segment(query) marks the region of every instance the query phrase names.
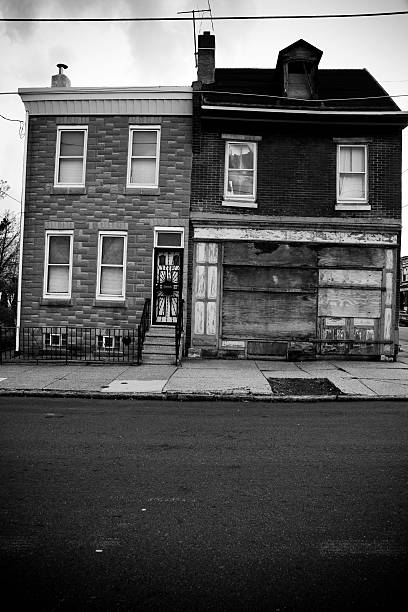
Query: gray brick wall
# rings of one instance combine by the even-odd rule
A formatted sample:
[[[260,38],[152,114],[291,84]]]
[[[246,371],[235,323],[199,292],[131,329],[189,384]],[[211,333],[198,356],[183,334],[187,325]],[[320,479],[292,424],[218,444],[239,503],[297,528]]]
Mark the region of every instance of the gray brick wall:
[[[53,325],[101,326],[135,326],[139,321],[145,298],[151,297],[152,279],[153,226],[185,226],[187,239],[190,195],[191,153],[191,117],[128,117],[124,116],[58,117],[30,117],[28,141],[22,289],[22,326]],[[126,307],[102,307],[95,304],[98,231],[105,229],[128,231],[126,294]],[[153,194],[143,194],[127,191],[126,183],[129,125],[152,124],[161,126],[159,190]],[[69,305],[45,305],[42,300],[43,290],[45,234],[46,229],[72,229],[74,233],[73,255],[72,298]],[[88,139],[85,190],[68,193],[62,193],[53,187],[56,149],[57,129],[58,125],[88,125]]]

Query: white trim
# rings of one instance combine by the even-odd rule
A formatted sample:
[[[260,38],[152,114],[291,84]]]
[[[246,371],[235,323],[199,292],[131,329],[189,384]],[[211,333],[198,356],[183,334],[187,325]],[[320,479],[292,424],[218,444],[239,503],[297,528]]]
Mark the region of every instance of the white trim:
[[[300,242],[322,244],[328,244],[335,243],[339,244],[374,245],[382,246],[386,245],[393,246],[397,246],[398,242],[398,236],[396,233],[390,234],[380,232],[360,231],[344,231],[317,229],[313,230],[299,229],[259,229],[247,227],[207,227],[196,227],[194,230],[194,239],[198,240],[225,241],[260,241],[283,242]]]
[[[166,226],[168,227],[162,226],[154,226],[154,248],[173,249],[173,248],[178,249],[184,249],[184,227]],[[181,246],[177,247],[173,245],[166,246],[157,244],[157,237],[159,232],[164,232],[169,233],[171,232],[181,234]]]
[[[46,230],[45,235],[45,251],[44,264],[43,287],[43,298],[51,299],[67,299],[71,298],[72,286],[73,253],[73,238],[74,234],[73,230]],[[47,291],[48,283],[49,257],[50,237],[54,236],[68,236],[70,240],[70,244],[68,268],[68,291],[63,293],[50,293]],[[59,264],[63,266],[68,264]]]
[[[69,125],[59,125],[57,128],[57,132],[56,151],[55,158],[54,181],[54,187],[84,187],[85,185],[86,168],[87,150],[88,130],[88,126],[81,125],[77,126]],[[82,157],[82,178],[80,183],[65,183],[59,182],[59,163],[60,157],[61,135],[62,131],[80,131],[84,132],[83,152],[82,156],[77,156],[78,159]],[[74,156],[70,157],[74,159]]]
[[[256,198],[257,186],[257,141],[226,140],[225,145],[224,179],[224,200],[233,202],[231,206],[237,205],[238,202],[251,203],[255,203]],[[247,144],[253,146],[253,188],[251,196],[245,195],[228,194],[228,173],[230,169],[229,166],[229,145],[242,145]]]
[[[234,200],[236,199],[233,199],[229,200],[223,200],[221,204],[224,207],[248,208],[257,208],[258,205],[256,201],[248,200],[240,201]]]
[[[159,184],[160,151],[161,133],[161,125],[140,124],[138,125],[129,125],[128,148],[127,175],[126,187],[144,188],[148,189],[153,188],[157,188]],[[141,183],[131,182],[131,162],[133,157],[143,159],[155,159],[155,178],[154,183],[149,184],[147,183]],[[156,156],[132,156],[133,133],[139,131],[150,131],[156,133]]]
[[[98,245],[97,268],[96,299],[102,301],[124,301],[126,294],[126,276],[127,254],[127,232],[117,231],[102,230],[98,232]],[[123,237],[123,251],[122,264],[109,264],[109,267],[113,267],[122,268],[122,291],[121,295],[100,294],[101,270],[102,248],[103,237]]]
[[[18,277],[17,298],[16,329],[15,350],[19,351],[20,332],[21,320],[22,285],[23,256],[24,238],[25,205],[26,183],[27,160],[28,140],[29,114],[26,110],[25,133],[23,162],[22,177],[22,185],[20,210],[21,214],[20,219],[20,240]]]
[[[71,99],[105,99],[109,98],[114,99],[126,99],[149,98],[154,95],[157,99],[181,99],[179,98],[191,99],[193,90],[190,86],[146,86],[134,87],[120,86],[118,87],[65,87],[19,88],[18,92],[24,102],[30,100],[34,100]]]
[[[337,144],[336,169],[336,200],[337,204],[336,208],[341,209],[337,207],[342,204],[368,204],[368,145],[364,143],[347,143]],[[347,148],[363,148],[364,152],[364,172],[357,172],[341,173],[344,174],[353,174],[360,175],[364,174],[364,198],[340,198],[340,167],[341,161],[340,157],[341,149]]]
[[[204,110],[215,110],[236,111],[241,113],[246,112],[250,112],[290,114],[306,114],[318,116],[325,115],[340,115],[349,116],[353,115],[366,116],[392,116],[399,117],[404,116],[408,118],[408,113],[401,111],[356,111],[352,110],[348,111],[330,111],[324,110],[290,109],[279,108],[275,109],[267,108],[239,106],[241,107],[214,105],[203,105],[200,107]]]
[[[335,210],[357,211],[364,211],[371,210],[371,205],[368,203],[358,203],[352,204],[354,203],[348,203],[345,201],[340,201],[342,202],[337,202],[335,206]]]

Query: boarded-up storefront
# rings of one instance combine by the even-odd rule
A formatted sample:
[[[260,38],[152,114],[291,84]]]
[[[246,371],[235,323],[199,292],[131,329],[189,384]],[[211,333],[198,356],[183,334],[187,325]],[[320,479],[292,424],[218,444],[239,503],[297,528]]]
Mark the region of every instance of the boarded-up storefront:
[[[243,233],[240,240],[230,240],[226,231],[225,239],[216,241],[196,241],[194,245],[192,348],[222,356],[232,354],[241,357],[322,358],[329,356],[348,357],[354,356],[375,357],[394,354],[395,251],[395,236],[353,236],[353,233],[315,233],[315,240],[309,244],[301,243],[302,233],[291,232],[292,241],[273,240],[273,233],[266,236],[268,240],[248,240],[248,233]],[[217,230],[213,236],[219,238],[221,231]],[[376,239],[380,246],[370,246]],[[329,244],[335,238],[338,244]]]

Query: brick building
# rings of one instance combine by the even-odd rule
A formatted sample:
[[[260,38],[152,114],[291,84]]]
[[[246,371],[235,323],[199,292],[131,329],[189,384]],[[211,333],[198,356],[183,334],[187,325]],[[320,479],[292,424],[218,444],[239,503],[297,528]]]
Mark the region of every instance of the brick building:
[[[192,93],[190,87],[79,88],[71,85],[60,64],[60,74],[53,76],[51,87],[19,90],[27,112],[28,130],[27,137],[23,253],[18,322],[21,338],[27,328],[41,328],[41,337],[36,339],[37,347],[61,347],[69,342],[63,327],[98,329],[97,349],[120,350],[124,330],[134,331],[140,321],[146,299],[151,299],[151,316],[154,324],[173,328],[187,290],[187,258],[183,257],[188,238],[191,162]]]
[[[400,309],[404,314],[408,312],[408,256],[402,256],[400,264]]]
[[[408,113],[403,113],[366,70],[319,69],[322,52],[302,39],[279,52],[275,69],[215,69],[215,38],[207,32],[198,37],[198,79],[193,85],[193,165],[192,169],[190,250],[192,303],[189,333],[190,354],[206,356],[224,355],[299,358],[320,358],[327,355],[350,356],[395,357],[397,350],[396,289],[401,227],[401,130],[408,124]]]

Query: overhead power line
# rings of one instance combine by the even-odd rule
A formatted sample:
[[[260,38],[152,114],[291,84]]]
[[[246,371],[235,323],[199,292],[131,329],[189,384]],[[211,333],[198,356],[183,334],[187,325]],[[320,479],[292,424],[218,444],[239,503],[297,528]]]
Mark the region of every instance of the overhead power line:
[[[407,15],[408,11],[391,11],[387,12],[340,14],[288,15],[256,15],[234,16],[203,16],[202,19],[212,22],[216,20],[279,20],[302,19],[350,18],[375,17]],[[137,22],[160,21],[191,21],[193,17],[144,17],[90,18],[0,18],[0,22]]]

